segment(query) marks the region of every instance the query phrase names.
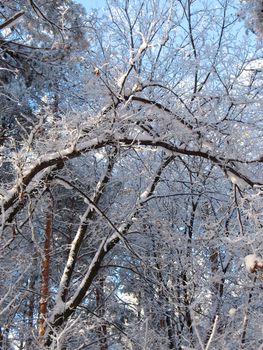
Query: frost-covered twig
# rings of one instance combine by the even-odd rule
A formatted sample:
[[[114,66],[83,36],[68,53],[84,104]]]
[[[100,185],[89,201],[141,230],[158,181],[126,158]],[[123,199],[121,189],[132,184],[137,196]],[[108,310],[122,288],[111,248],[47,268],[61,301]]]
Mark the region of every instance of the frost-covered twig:
[[[219,317],[220,316],[216,315],[214,321],[212,331],[210,335],[209,339],[204,349],[204,350],[208,350],[210,346],[212,341],[215,334],[215,332],[217,324]]]

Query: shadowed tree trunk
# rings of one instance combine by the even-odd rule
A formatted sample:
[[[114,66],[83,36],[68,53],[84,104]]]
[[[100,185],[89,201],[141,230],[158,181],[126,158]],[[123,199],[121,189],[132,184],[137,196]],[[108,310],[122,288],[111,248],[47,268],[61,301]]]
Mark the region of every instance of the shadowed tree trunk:
[[[97,333],[100,340],[100,350],[108,350],[107,335],[107,327],[104,321],[103,320],[105,312],[104,297],[104,282],[105,278],[103,276],[98,280],[98,285],[95,290],[96,297],[96,301],[98,312],[98,314],[101,318],[101,324],[98,326]]]
[[[44,245],[44,250],[42,266],[41,279],[40,299],[39,312],[39,336],[43,338],[45,331],[44,326],[47,310],[47,306],[49,291],[49,279],[50,257],[50,246],[52,234],[53,214],[53,200],[50,194],[48,201],[49,200],[46,216],[45,238]]]

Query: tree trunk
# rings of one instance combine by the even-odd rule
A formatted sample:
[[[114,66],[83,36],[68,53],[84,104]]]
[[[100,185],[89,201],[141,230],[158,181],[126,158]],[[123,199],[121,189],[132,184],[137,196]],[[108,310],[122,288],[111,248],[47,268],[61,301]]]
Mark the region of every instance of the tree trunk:
[[[98,336],[100,340],[100,350],[108,350],[107,335],[107,326],[103,320],[104,314],[105,314],[104,305],[104,282],[105,278],[104,277],[100,277],[98,284],[95,291],[96,295],[96,303],[98,311],[98,315],[102,318],[101,323],[98,327],[97,332]]]
[[[33,338],[32,335],[34,324],[34,315],[36,298],[35,295],[36,281],[38,276],[37,275],[37,253],[35,252],[33,256],[33,270],[31,274],[28,286],[30,294],[28,303],[27,316],[27,321],[30,331],[29,335],[26,339],[26,348],[29,349],[32,343]]]
[[[45,327],[44,327],[47,310],[47,305],[49,290],[49,278],[50,256],[50,246],[52,234],[53,214],[53,201],[50,195],[46,218],[45,238],[44,245],[44,256],[42,264],[41,281],[40,297],[39,316],[39,336],[43,338],[45,331]]]

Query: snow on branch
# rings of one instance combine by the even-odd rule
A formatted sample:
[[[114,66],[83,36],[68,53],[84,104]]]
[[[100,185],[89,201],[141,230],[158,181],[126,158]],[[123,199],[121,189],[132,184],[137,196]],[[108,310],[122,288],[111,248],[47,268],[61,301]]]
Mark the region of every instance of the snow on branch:
[[[245,266],[248,272],[253,273],[257,272],[259,270],[263,271],[263,259],[254,253],[255,254],[250,254],[248,255],[244,258]]]
[[[106,132],[99,137],[96,137],[87,141],[79,141],[69,147],[59,151],[42,155],[39,159],[26,169],[23,172],[21,177],[17,182],[12,189],[8,191],[3,201],[1,213],[5,212],[9,209],[19,200],[24,197],[22,193],[27,193],[31,190],[30,186],[35,178],[38,177],[39,182],[45,175],[45,169],[49,169],[53,166],[63,166],[64,161],[75,158],[94,149],[99,149],[109,145],[118,147],[121,146],[135,148],[139,146],[163,148],[169,155],[184,155],[203,158],[206,159],[220,167],[226,174],[230,174],[232,181],[253,187],[254,186],[263,186],[263,181],[254,180],[244,174],[240,171],[234,168],[231,164],[240,163],[245,164],[258,163],[263,162],[262,156],[257,159],[245,161],[247,160],[230,159],[218,156],[208,150],[198,149],[192,149],[178,147],[168,141],[156,140],[156,138],[146,135],[138,135],[135,137],[129,138],[124,135],[114,134],[114,131],[107,130]]]

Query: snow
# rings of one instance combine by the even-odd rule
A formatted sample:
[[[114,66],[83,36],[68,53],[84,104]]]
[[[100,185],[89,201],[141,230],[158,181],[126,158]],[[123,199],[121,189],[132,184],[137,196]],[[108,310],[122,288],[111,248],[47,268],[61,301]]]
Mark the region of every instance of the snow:
[[[255,254],[250,254],[248,255],[244,258],[245,266],[248,272],[255,272],[255,269],[258,268],[263,268],[263,259],[262,259],[254,253]]]
[[[203,141],[203,142],[202,146],[206,149],[210,151],[213,151],[214,149],[214,144],[212,142],[208,141]]]
[[[240,177],[236,175],[232,172],[231,171],[227,171],[227,175],[233,184],[239,186],[241,190],[242,189],[243,189],[248,186],[248,183]]]
[[[149,189],[145,190],[140,196],[140,200],[143,201],[146,199],[149,194]]]
[[[66,308],[66,305],[62,300],[59,294],[56,298],[56,303],[53,310],[51,315],[50,320],[52,323],[55,319],[56,315],[62,315]]]
[[[244,259],[245,263],[245,266],[248,272],[252,272],[250,271],[253,270],[255,266],[257,257],[256,254],[249,254],[251,255],[247,255]]]
[[[230,317],[233,317],[236,313],[237,310],[234,308],[230,308],[228,313]]]
[[[56,178],[53,180],[53,184],[54,183],[63,187],[66,189],[67,189],[71,190],[72,188],[73,187],[66,182],[62,180],[64,179],[60,179]]]
[[[53,310],[53,314],[55,315],[58,314],[62,314],[65,309],[65,304],[62,300],[61,298],[57,298],[56,300],[56,304]]]
[[[127,77],[127,73],[124,73],[124,74],[120,76],[117,80],[117,85],[120,89],[122,87],[124,82]]]

